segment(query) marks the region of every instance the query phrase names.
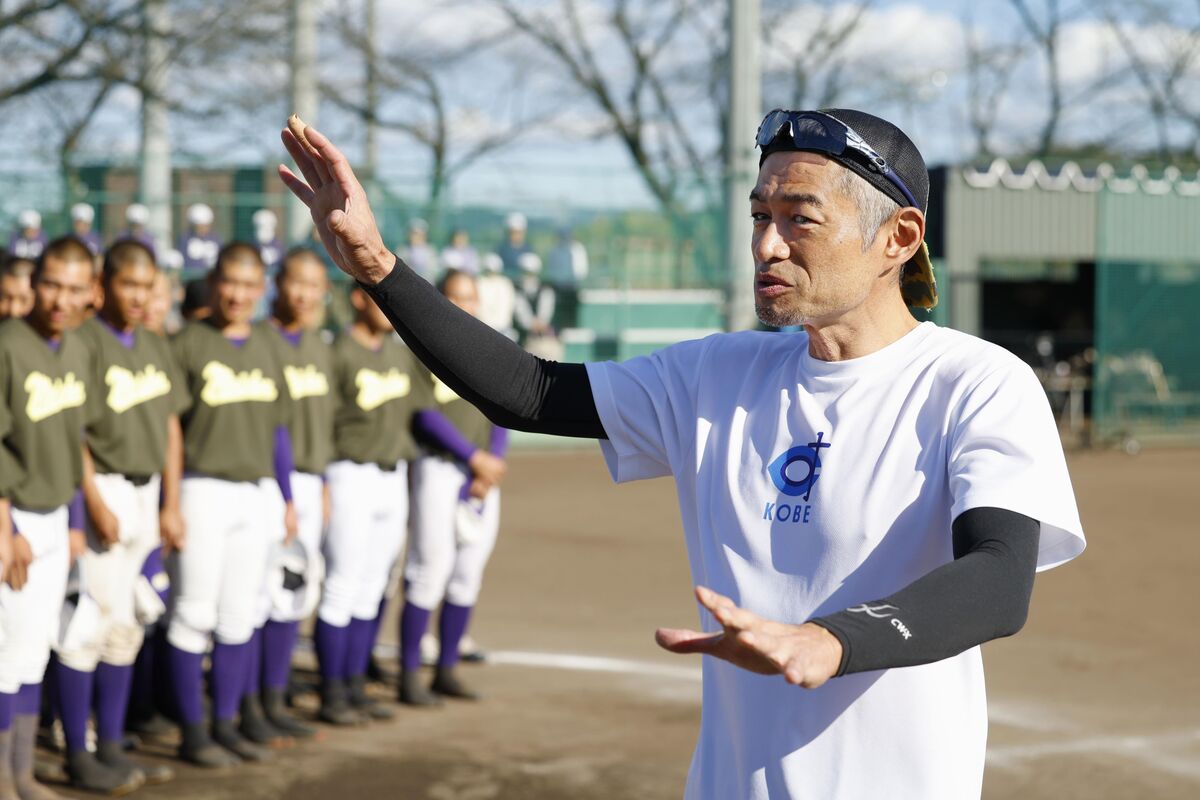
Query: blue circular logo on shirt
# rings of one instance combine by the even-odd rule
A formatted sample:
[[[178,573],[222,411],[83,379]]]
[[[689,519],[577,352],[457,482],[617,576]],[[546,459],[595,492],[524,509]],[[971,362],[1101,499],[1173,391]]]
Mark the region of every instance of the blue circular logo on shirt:
[[[807,501],[814,485],[819,477],[819,471],[821,467],[820,450],[832,446],[828,443],[822,442],[823,432],[817,434],[816,441],[791,448],[776,458],[767,468],[773,482],[779,491],[791,497],[802,496]]]

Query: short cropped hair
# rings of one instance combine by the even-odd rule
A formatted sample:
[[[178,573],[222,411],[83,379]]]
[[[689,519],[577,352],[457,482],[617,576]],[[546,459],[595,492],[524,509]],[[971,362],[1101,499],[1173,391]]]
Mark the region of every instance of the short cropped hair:
[[[324,270],[326,266],[325,262],[313,248],[301,245],[291,248],[286,254],[282,260],[276,276],[276,283],[281,282],[286,278],[289,266],[294,263],[313,263],[318,265]]]
[[[475,279],[474,275],[465,271],[453,268],[450,268],[440,277],[436,284],[438,291],[444,295],[446,288],[453,279],[460,277],[465,278],[474,283]]]
[[[0,261],[0,276],[9,276],[31,278],[36,268],[36,263],[32,260],[21,256],[11,255],[6,255]]]
[[[265,266],[258,248],[251,244],[244,242],[233,242],[226,245],[219,251],[215,265],[212,272],[212,278],[222,277],[224,266],[235,264],[251,264],[265,270]]]
[[[48,259],[53,259],[69,263],[86,263],[94,268],[94,257],[92,252],[82,240],[73,235],[67,235],[55,239],[50,242],[38,258],[32,276],[36,280],[43,270]]]
[[[840,179],[838,186],[845,196],[852,200],[858,210],[863,253],[870,249],[880,229],[900,207],[898,203],[873,186],[853,171],[842,167],[843,173]]]
[[[105,253],[102,269],[102,279],[106,282],[111,280],[122,267],[147,264],[153,268],[158,269],[153,253],[144,243],[131,239],[126,239],[113,244]]]

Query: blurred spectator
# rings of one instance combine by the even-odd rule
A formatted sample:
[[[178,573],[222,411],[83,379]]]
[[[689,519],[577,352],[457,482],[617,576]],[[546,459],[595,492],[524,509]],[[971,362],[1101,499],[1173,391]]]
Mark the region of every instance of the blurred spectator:
[[[481,274],[477,281],[477,290],[479,297],[479,311],[478,318],[494,329],[513,339],[517,338],[513,326],[515,298],[515,289],[512,282],[503,272],[503,264],[500,256],[494,253],[488,253],[483,256]]]
[[[71,207],[71,215],[73,234],[87,245],[93,256],[99,256],[103,248],[103,243],[101,237],[93,228],[95,210],[91,205],[84,203],[77,203]]]
[[[506,239],[496,250],[497,254],[501,257],[505,273],[518,278],[520,274],[519,261],[521,256],[533,252],[531,248],[526,241],[527,227],[527,221],[525,216],[518,212],[512,212],[506,219]]]
[[[210,293],[209,282],[207,278],[198,278],[187,281],[184,287],[184,296],[179,311],[186,322],[193,322],[202,320],[208,317],[211,312],[209,305]]]
[[[518,264],[521,271],[521,276],[516,286],[514,317],[521,344],[530,352],[540,357],[555,360],[561,359],[561,349],[552,325],[556,302],[556,294],[554,288],[541,280],[542,263],[540,257],[531,252],[521,255]]]
[[[149,210],[144,204],[134,203],[127,207],[125,216],[128,227],[117,236],[114,242],[130,239],[137,241],[149,248],[152,254],[155,254],[155,243],[147,228],[149,221]]]
[[[278,222],[275,214],[268,209],[259,209],[252,215],[252,222],[254,229],[254,240],[264,264],[267,268],[269,274],[273,274],[274,270],[281,261],[285,251],[284,245],[277,235]]]
[[[34,302],[34,292],[32,286],[32,276],[35,266],[32,260],[16,256],[6,256],[0,264],[0,320],[12,317],[24,317],[32,309]]]
[[[8,249],[9,254],[22,258],[36,260],[45,248],[48,239],[42,228],[42,222],[40,213],[32,209],[24,209],[17,215],[18,228],[9,240]]]
[[[546,281],[554,287],[557,293],[558,319],[561,327],[574,327],[576,322],[579,289],[588,276],[589,268],[588,255],[585,246],[574,237],[572,229],[567,225],[560,229],[558,243],[550,253],[547,260]]]
[[[424,219],[415,218],[409,221],[408,230],[408,242],[397,250],[397,254],[411,269],[431,283],[436,279],[438,267],[436,250],[428,244],[428,225]]]
[[[183,269],[187,272],[206,272],[215,265],[222,242],[213,232],[214,212],[208,205],[201,203],[190,205],[187,212],[188,231],[179,237],[177,248],[184,256]]]
[[[174,297],[174,287],[171,276],[163,270],[159,270],[156,274],[149,302],[146,307],[143,322],[143,326],[150,331],[164,335],[168,333],[168,321],[172,314]]]
[[[477,251],[471,246],[468,232],[460,228],[453,231],[449,246],[442,251],[442,267],[446,270],[454,270],[476,276],[479,272],[479,257]]]

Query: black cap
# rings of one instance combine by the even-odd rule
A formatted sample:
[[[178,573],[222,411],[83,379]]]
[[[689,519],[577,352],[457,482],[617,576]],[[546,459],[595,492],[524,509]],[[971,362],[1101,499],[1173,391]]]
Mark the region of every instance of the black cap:
[[[899,127],[879,117],[854,109],[820,109],[819,113],[830,116],[852,129],[873,149],[886,160],[889,167],[910,191],[923,213],[928,213],[929,173],[924,160],[914,143]],[[937,288],[927,248],[924,241],[917,254],[906,264],[902,284],[902,293],[909,306],[931,308],[937,304]],[[853,172],[903,207],[912,205],[899,188],[848,148],[843,154],[837,156],[813,149]],[[788,130],[784,128],[772,142],[761,149],[760,164],[773,152],[798,151]]]

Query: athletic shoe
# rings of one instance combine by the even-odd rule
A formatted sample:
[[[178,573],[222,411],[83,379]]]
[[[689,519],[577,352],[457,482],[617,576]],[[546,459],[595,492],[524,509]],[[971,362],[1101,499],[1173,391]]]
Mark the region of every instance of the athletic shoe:
[[[145,783],[145,776],[138,768],[116,768],[103,763],[89,751],[84,750],[67,754],[67,773],[72,787],[86,791],[116,797],[120,797],[135,791]]]
[[[350,678],[348,682],[348,698],[350,706],[361,714],[371,719],[383,721],[392,719],[395,714],[393,710],[367,695],[365,689],[366,677],[361,675]]]
[[[456,675],[453,667],[438,667],[433,681],[430,688],[432,692],[447,697],[461,700],[476,701],[481,700],[481,695],[463,684]]]
[[[102,763],[108,766],[120,769],[137,769],[143,773],[146,785],[158,785],[168,782],[174,778],[174,771],[167,765],[147,763],[139,763],[132,760],[126,755],[121,742],[100,739],[97,743],[96,757]]]
[[[232,720],[214,720],[212,728],[212,738],[219,745],[242,760],[252,762],[263,762],[271,760],[272,754],[268,749],[252,742],[240,734]]]
[[[277,728],[267,719],[258,694],[244,695],[241,703],[239,731],[243,737],[256,744],[273,747],[282,747],[292,743],[287,734]]]
[[[182,725],[182,740],[179,750],[179,758],[194,765],[206,768],[225,768],[241,764],[243,759],[216,743],[204,728],[201,723]]]
[[[460,641],[459,654],[460,659],[464,662],[471,663],[483,663],[487,661],[487,653],[468,635],[464,635]]]
[[[420,674],[415,671],[401,671],[400,686],[398,693],[398,699],[403,704],[416,707],[434,707],[442,705],[442,699],[436,694],[424,687],[420,682]]]
[[[341,680],[327,680],[321,687],[321,704],[318,716],[318,720],[337,726],[358,726],[363,724],[367,721],[358,711],[351,707],[345,682]]]
[[[288,735],[298,739],[312,738],[317,733],[315,729],[300,722],[290,715],[287,710],[284,690],[276,689],[265,689],[263,693],[263,709],[266,716],[273,726]]]

